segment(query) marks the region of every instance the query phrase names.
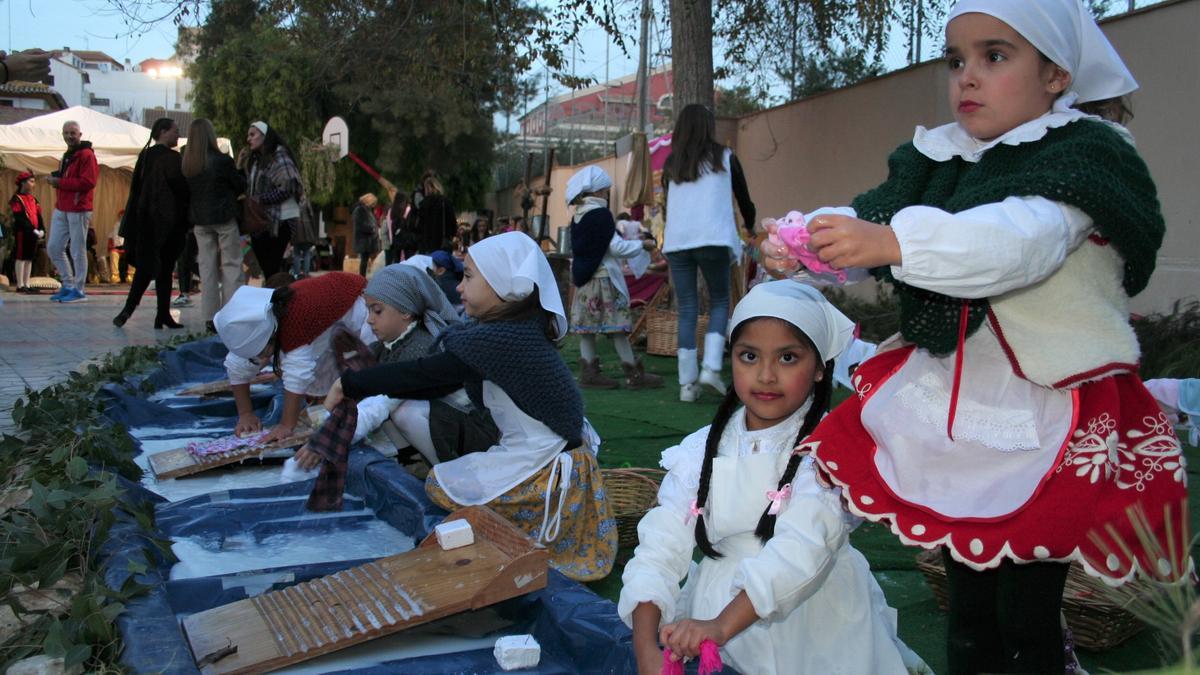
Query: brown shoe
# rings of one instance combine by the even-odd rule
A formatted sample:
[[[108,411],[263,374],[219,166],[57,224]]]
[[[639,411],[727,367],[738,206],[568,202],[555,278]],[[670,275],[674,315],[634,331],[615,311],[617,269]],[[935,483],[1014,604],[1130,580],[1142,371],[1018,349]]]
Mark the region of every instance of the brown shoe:
[[[595,389],[614,389],[618,387],[618,382],[603,375],[600,368],[600,363],[598,358],[591,361],[580,359],[580,386],[584,388]]]
[[[639,360],[632,364],[622,362],[622,368],[625,374],[625,384],[628,389],[635,389],[663,388],[664,384],[663,378],[655,374],[645,372],[643,362]]]

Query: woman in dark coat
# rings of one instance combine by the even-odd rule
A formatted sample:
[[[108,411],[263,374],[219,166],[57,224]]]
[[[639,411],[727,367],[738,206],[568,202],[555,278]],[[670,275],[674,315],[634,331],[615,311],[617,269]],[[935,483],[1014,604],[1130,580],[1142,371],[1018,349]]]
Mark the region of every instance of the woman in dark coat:
[[[442,185],[436,174],[431,171],[426,173],[422,181],[423,198],[417,208],[418,254],[429,254],[436,250],[451,250],[451,243],[457,232],[457,219],[453,206],[445,195]]]
[[[15,239],[15,249],[13,253],[17,292],[37,294],[38,290],[29,287],[32,262],[35,256],[38,241],[45,237],[45,228],[42,211],[39,203],[32,191],[35,181],[34,175],[29,172],[22,172],[15,179],[17,191],[10,200],[10,208],[12,215],[12,223]]]
[[[380,252],[380,242],[378,230],[378,222],[374,212],[378,199],[370,192],[361,196],[352,212],[354,252],[359,256],[359,274],[365,278],[371,261]]]
[[[180,134],[176,122],[168,118],[160,118],[154,122],[151,131],[151,140],[138,156],[120,233],[124,237],[126,253],[136,268],[124,308],[113,320],[114,325],[122,327],[133,313],[153,278],[156,285],[156,302],[155,328],[180,329],[184,327],[170,316],[172,273],[177,259],[183,250],[188,227],[189,189],[181,170],[182,157],[176,150]]]

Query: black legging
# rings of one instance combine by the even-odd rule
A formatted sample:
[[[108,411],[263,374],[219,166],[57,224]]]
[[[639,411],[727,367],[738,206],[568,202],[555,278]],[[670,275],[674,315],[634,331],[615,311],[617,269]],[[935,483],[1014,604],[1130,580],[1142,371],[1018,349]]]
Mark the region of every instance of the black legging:
[[[268,231],[251,237],[251,248],[262,271],[264,280],[268,279],[283,269],[283,257],[291,238],[295,218],[279,222],[278,235],[272,236]]]
[[[184,247],[186,231],[180,230],[173,233],[155,250],[137,250],[136,267],[123,313],[129,316],[133,313],[149,286],[151,279],[156,282],[156,320],[170,319],[170,303],[172,288],[172,276],[176,262]]]
[[[198,253],[198,244],[193,231],[189,230],[186,236],[183,252],[178,261],[177,272],[180,295],[190,295],[193,291],[193,276],[192,272],[196,265]]]
[[[1065,563],[1047,562],[1019,564],[1006,560],[997,568],[979,572],[953,560],[944,548],[943,559],[947,573],[949,610],[948,649],[948,672],[955,675],[981,673],[1063,673],[1065,668],[1064,640],[1060,622],[1061,602],[1069,565]]]

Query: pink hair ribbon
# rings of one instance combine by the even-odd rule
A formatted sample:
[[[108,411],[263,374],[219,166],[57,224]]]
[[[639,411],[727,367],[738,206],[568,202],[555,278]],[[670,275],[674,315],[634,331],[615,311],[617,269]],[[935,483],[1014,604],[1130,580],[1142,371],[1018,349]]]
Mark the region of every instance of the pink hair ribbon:
[[[692,499],[690,503],[687,517],[685,518],[685,522],[689,522],[703,514],[703,508],[699,507],[696,500]]]
[[[782,508],[784,502],[790,498],[792,491],[790,483],[777,490],[768,490],[766,494],[767,498],[771,501],[771,505],[768,510],[768,514],[774,516],[778,514]]]

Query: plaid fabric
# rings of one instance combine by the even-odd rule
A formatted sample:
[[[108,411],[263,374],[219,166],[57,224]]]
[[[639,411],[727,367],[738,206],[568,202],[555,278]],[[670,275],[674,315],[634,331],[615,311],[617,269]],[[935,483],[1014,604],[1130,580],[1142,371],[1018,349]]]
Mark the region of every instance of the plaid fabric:
[[[342,507],[349,452],[357,422],[357,401],[345,397],[308,441],[308,447],[324,459],[320,471],[306,505],[308,511],[340,511]],[[370,349],[356,336],[343,329],[337,332],[332,341],[340,371],[348,369],[358,370],[375,365],[376,361]]]

